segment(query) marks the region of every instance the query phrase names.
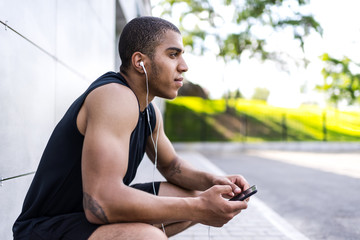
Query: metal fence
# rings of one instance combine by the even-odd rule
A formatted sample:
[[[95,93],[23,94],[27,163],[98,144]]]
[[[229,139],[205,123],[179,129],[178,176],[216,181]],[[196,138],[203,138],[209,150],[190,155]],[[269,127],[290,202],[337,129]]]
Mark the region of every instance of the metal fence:
[[[224,112],[208,113],[205,111],[193,111],[186,106],[168,103],[165,112],[165,130],[167,134],[172,141],[244,141],[242,142],[250,141],[360,141],[360,112],[353,111],[349,112],[332,109],[311,108],[291,109],[266,107],[255,110],[250,108],[232,107],[224,108]]]

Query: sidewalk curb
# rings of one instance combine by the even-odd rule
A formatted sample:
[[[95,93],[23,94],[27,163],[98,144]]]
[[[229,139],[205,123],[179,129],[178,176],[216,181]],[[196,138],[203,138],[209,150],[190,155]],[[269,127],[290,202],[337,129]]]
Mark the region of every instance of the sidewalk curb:
[[[255,196],[251,197],[251,206],[258,209],[258,211],[262,213],[263,217],[267,219],[276,229],[287,237],[292,240],[310,240],[308,238],[296,229],[289,223],[283,218],[269,207],[262,201]],[[196,162],[201,165],[205,167],[207,171],[211,172],[218,175],[225,175],[227,174],[223,171],[201,154],[196,152],[187,152],[185,153],[179,152],[180,155],[184,155],[189,154],[196,157]]]
[[[260,212],[262,212],[264,217],[281,232],[285,235],[290,239],[295,240],[311,240],[308,238],[296,229],[285,220],[280,215],[275,212],[270,208],[262,201],[257,198],[252,198],[254,199],[251,199],[252,204],[256,206],[256,208],[258,208]]]
[[[189,151],[212,152],[230,152],[252,150],[272,150],[295,151],[320,152],[354,152],[360,151],[360,142],[266,142],[258,143],[236,142],[192,142],[190,143],[178,142],[173,144],[177,151]]]

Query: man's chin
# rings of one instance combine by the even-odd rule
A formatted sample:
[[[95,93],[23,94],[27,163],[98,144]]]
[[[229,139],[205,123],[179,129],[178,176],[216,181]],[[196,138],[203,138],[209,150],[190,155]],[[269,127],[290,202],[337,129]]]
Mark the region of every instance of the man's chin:
[[[158,96],[165,99],[171,100],[175,99],[178,95],[178,91],[177,91],[173,94],[169,94],[162,96]]]

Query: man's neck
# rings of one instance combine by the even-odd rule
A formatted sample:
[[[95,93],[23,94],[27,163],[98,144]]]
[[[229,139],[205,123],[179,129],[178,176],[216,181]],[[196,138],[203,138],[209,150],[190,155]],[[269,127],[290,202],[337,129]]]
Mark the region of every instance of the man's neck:
[[[140,111],[143,112],[148,104],[155,98],[150,93],[147,100],[147,92],[146,81],[145,76],[143,76],[136,74],[131,74],[120,71],[120,73],[125,79],[131,90],[133,91],[137,98],[140,106]]]

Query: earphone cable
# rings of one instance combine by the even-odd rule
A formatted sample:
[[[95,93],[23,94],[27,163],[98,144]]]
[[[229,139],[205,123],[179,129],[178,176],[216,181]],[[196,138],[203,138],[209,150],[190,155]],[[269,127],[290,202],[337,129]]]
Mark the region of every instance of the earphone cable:
[[[152,184],[153,188],[154,195],[156,195],[155,186],[155,171],[157,167],[157,159],[158,155],[157,150],[158,138],[159,136],[160,120],[159,123],[158,129],[156,137],[156,143],[153,137],[153,132],[150,121],[150,117],[148,108],[149,104],[149,92],[148,77],[147,72],[144,66],[142,64],[142,67],[144,71],[146,79],[146,106],[147,120],[150,131],[150,135],[154,148],[154,155],[155,153],[154,159],[153,178]],[[166,234],[164,224],[161,224],[163,232]]]

